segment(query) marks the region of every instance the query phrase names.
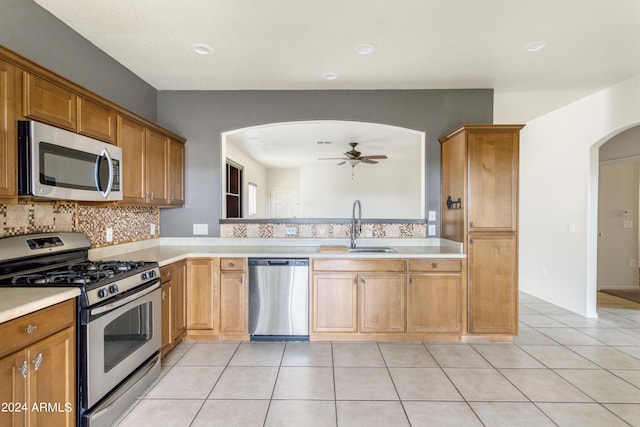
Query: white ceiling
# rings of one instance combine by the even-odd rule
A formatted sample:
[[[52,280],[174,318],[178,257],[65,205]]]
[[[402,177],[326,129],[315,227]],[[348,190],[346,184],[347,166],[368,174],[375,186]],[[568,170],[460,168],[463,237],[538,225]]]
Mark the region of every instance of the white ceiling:
[[[424,157],[423,146],[424,135],[422,132],[381,124],[346,121],[326,121],[293,122],[251,127],[230,132],[225,134],[227,145],[231,143],[267,168],[277,168],[298,167],[302,164],[317,163],[337,164],[341,160],[318,160],[322,158],[342,158],[345,152],[351,150],[349,142],[358,142],[357,150],[364,155],[387,155],[389,158],[378,162],[419,162]]]
[[[640,72],[640,0],[244,0],[34,0],[158,90],[327,89],[383,89],[494,88],[497,95],[553,92],[566,102],[608,86]],[[535,40],[549,40],[547,49],[534,53],[523,52],[522,46]],[[370,42],[379,48],[373,55],[363,56],[354,52],[354,46]],[[193,43],[207,43],[215,52],[208,56],[196,55],[191,48]],[[329,82],[321,77],[326,72],[337,72],[338,78]]]

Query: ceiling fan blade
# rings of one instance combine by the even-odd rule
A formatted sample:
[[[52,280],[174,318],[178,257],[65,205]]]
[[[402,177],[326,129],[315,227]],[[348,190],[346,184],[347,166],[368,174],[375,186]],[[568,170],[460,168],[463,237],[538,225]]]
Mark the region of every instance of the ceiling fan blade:
[[[377,161],[364,158],[362,158],[359,160],[363,163],[371,164],[375,164],[379,163]]]
[[[369,155],[365,156],[362,156],[361,159],[385,159],[389,158],[385,155]]]
[[[318,160],[349,160],[351,159],[339,158],[318,158]]]
[[[343,161],[339,163],[336,165],[341,165],[346,163],[346,161]]]

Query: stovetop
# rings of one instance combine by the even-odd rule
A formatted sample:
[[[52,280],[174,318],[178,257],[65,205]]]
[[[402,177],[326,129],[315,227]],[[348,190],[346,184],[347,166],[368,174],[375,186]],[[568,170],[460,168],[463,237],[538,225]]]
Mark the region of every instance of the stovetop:
[[[159,267],[156,262],[134,261],[90,261],[88,257],[89,241],[82,233],[43,233],[34,235],[17,236],[0,239],[0,287],[77,287],[81,289],[80,306],[90,306],[120,296],[136,288],[159,279]]]

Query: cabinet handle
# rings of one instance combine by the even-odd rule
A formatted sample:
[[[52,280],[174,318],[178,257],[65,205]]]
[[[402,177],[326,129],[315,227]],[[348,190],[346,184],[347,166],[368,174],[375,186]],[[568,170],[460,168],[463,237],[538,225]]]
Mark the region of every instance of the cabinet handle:
[[[43,360],[43,357],[41,353],[39,353],[36,359],[31,362],[34,364],[34,369],[36,372],[39,368]]]
[[[162,300],[165,301],[166,299],[166,291],[162,291]]]
[[[171,195],[170,201],[171,199],[171,202],[174,202],[175,201],[175,197],[173,193]]]
[[[29,366],[26,360],[25,360],[20,368],[18,368],[18,370],[23,376],[24,379],[25,377],[26,379],[29,368]]]
[[[413,278],[410,278],[409,281],[409,285],[413,285]]]
[[[353,284],[354,286],[357,285],[357,280],[354,276],[353,280]]]
[[[472,222],[474,221],[470,222],[470,228],[474,228],[475,226],[474,227],[474,222]]]
[[[239,279],[239,283],[242,284],[243,284],[243,277],[240,277]]]
[[[25,333],[28,335],[33,335],[35,332],[37,328],[37,325],[33,325],[29,324],[25,329]]]
[[[145,200],[149,198],[149,193],[147,192],[145,193],[144,194],[144,198]]]
[[[360,279],[362,284],[365,285],[366,283],[365,279],[363,278]]]
[[[153,202],[154,198],[154,192],[151,192],[150,197],[150,198]]]
[[[473,245],[474,243],[474,239],[472,239],[474,238],[470,239],[470,244]]]

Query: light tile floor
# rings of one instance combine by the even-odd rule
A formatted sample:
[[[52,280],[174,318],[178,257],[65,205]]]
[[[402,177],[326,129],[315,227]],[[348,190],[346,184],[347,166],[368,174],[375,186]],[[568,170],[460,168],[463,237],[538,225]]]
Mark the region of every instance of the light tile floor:
[[[197,426],[466,426],[640,426],[640,304],[603,294],[598,295],[598,319],[588,319],[523,293],[520,297],[520,334],[510,343],[462,343],[448,344],[426,343],[242,343],[187,341],[182,343],[165,359],[161,377],[119,422],[118,427],[163,426],[168,427]]]

